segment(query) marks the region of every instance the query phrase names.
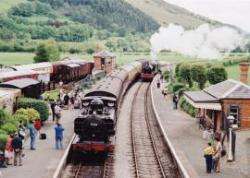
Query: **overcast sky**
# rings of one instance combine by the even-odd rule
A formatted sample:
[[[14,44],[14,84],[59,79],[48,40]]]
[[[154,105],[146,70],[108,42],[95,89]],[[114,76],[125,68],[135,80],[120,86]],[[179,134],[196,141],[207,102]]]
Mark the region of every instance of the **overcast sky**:
[[[173,4],[178,5],[187,9],[195,13],[206,16],[219,21],[226,23],[232,24],[237,26],[248,32],[250,32],[250,0],[164,0],[166,1]]]

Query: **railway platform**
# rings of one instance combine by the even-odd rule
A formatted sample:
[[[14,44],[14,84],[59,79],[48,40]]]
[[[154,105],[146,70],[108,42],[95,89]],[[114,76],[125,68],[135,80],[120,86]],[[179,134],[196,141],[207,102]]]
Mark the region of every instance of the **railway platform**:
[[[41,140],[37,139],[36,146],[36,150],[29,150],[30,143],[29,139],[25,141],[24,146],[24,150],[25,156],[23,159],[23,166],[8,166],[8,168],[1,168],[0,170],[2,173],[4,178],[49,178],[53,177],[53,175],[59,163],[64,152],[73,135],[73,119],[81,112],[78,110],[63,110],[62,112],[61,125],[65,128],[64,135],[64,150],[55,150],[55,135],[54,131],[55,123],[49,119],[41,130],[41,132],[47,134],[47,140]]]
[[[202,130],[199,130],[196,120],[180,110],[174,110],[173,108],[172,99],[168,95],[167,99],[162,96],[161,90],[156,87],[156,83],[155,80],[152,84],[152,98],[155,104],[155,109],[160,119],[160,121],[181,163],[182,163],[190,178],[237,178],[249,178],[250,176],[250,134],[250,130],[241,131],[237,131],[236,134],[237,139],[236,146],[236,161],[229,163],[226,156],[222,158],[221,168],[221,172],[217,173],[207,174],[205,170],[205,161],[203,155],[203,151],[207,144],[206,140],[202,139]],[[227,148],[227,141],[226,146]]]

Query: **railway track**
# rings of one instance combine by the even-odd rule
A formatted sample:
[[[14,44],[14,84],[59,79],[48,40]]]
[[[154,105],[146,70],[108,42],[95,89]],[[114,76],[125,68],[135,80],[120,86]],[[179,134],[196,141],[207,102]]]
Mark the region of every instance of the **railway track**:
[[[165,142],[163,141],[162,136],[159,130],[152,111],[152,107],[150,101],[149,89],[150,83],[141,83],[140,87],[135,94],[132,104],[133,107],[131,113],[131,137],[132,155],[133,157],[135,177],[139,178],[140,177],[146,178],[150,177],[157,178],[166,178],[164,177],[173,178],[180,178],[177,168]]]
[[[62,177],[64,178],[102,178],[103,174],[103,166],[87,166],[80,164],[76,165],[68,165],[67,167],[68,171],[66,172],[69,172]]]

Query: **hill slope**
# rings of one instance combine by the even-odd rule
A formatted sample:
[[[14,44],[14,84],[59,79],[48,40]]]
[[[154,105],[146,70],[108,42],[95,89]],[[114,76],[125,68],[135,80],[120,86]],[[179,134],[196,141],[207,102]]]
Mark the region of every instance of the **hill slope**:
[[[218,23],[218,22],[210,20],[206,18],[192,13],[183,8],[176,6],[166,2],[163,0],[124,0],[129,3],[133,6],[139,9],[156,20],[159,24],[164,25],[168,25],[169,23],[173,23],[181,25],[188,29],[197,27],[198,26],[204,23]]]

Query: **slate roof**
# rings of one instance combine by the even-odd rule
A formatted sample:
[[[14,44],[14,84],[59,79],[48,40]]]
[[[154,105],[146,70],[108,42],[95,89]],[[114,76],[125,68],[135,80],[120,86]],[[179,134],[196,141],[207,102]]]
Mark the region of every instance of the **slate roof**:
[[[218,102],[218,99],[203,91],[188,91],[190,92],[185,92],[185,95],[193,101],[197,103],[206,102],[212,103],[217,102]]]
[[[101,57],[106,58],[110,57],[114,57],[116,56],[112,53],[106,50],[104,50],[99,52],[98,52],[94,54],[94,57]]]
[[[19,79],[11,80],[7,82],[2,83],[1,82],[0,87],[4,87],[17,88],[22,89],[32,85],[35,85],[39,83],[39,81],[33,79],[27,78],[21,78],[23,79]]]
[[[227,98],[235,98],[239,99],[241,98],[246,99],[250,99],[250,88],[242,85],[239,86],[233,91],[226,96],[224,97]]]
[[[221,99],[250,99],[250,87],[242,82],[230,79],[227,80],[211,86],[201,91],[187,92],[185,92],[185,95],[193,101],[198,103],[199,102],[215,102]]]
[[[223,95],[234,88],[235,86],[236,88],[237,82],[233,80],[228,79],[230,80],[227,80],[214,85],[209,86],[209,87],[204,89],[204,91],[219,99],[219,98],[223,98]]]

